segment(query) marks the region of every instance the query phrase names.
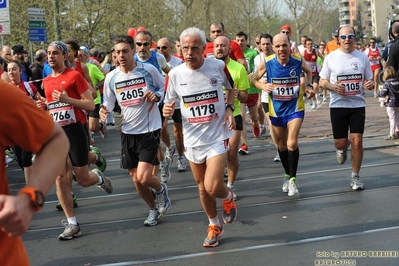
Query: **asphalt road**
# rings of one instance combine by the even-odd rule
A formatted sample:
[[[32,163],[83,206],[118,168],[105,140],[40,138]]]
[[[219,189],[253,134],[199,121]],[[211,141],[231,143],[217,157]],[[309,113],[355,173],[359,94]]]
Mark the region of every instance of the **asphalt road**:
[[[238,218],[233,224],[224,226],[225,232],[217,248],[203,248],[202,243],[207,234],[207,220],[199,201],[197,189],[190,171],[177,172],[175,162],[172,167],[172,179],[168,182],[169,194],[173,205],[156,227],[146,227],[142,224],[148,213],[148,208],[137,193],[127,172],[119,167],[119,135],[111,128],[108,138],[104,140],[98,135],[94,140],[108,162],[106,174],[113,182],[114,192],[110,196],[96,187],[82,188],[75,183],[73,189],[79,204],[76,213],[83,235],[70,241],[58,241],[57,236],[64,230],[60,220],[65,219],[63,212],[55,210],[56,198],[54,187],[47,196],[44,209],[35,215],[29,231],[23,237],[32,265],[275,265],[279,266],[306,265],[399,265],[399,206],[397,202],[399,191],[397,143],[382,141],[383,132],[366,131],[364,139],[365,152],[361,173],[365,186],[365,191],[352,191],[349,185],[351,169],[350,160],[343,165],[338,165],[331,136],[309,137],[309,128],[318,119],[319,131],[330,129],[327,113],[328,107],[324,104],[315,111],[308,110],[303,127],[304,134],[299,143],[300,155],[298,174],[299,197],[289,197],[281,191],[283,173],[281,164],[273,162],[276,151],[269,138],[249,139],[250,155],[240,156],[241,164],[235,187],[238,198]],[[24,184],[23,175],[14,161],[7,169],[12,193],[16,194]]]

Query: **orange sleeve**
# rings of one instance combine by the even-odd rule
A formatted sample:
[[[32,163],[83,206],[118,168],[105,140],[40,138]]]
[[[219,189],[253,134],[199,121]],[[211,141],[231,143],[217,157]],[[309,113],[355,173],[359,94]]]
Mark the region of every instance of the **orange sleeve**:
[[[54,124],[53,119],[48,114],[48,113],[36,107],[35,103],[21,92],[5,82],[1,80],[0,83],[0,106],[1,110],[0,123],[2,130],[0,130],[0,140],[1,144],[12,146],[18,144],[22,149],[38,153],[51,134]]]

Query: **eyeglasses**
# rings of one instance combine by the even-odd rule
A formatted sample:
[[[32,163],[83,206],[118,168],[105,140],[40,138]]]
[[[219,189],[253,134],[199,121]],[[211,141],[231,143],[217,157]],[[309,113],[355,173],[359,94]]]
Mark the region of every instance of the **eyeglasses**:
[[[372,41],[374,42],[370,42],[370,44],[374,44],[376,42]]]
[[[160,50],[162,49],[165,50],[169,47],[166,46],[157,46],[157,49]]]
[[[281,31],[281,33],[285,34],[289,34],[291,32],[289,31]]]
[[[198,52],[200,48],[199,46],[190,46],[192,47],[187,46],[183,46],[182,49],[182,51],[187,52],[191,49],[192,52]]]
[[[150,45],[150,42],[146,42],[142,43],[140,42],[136,42],[136,45],[140,47],[142,46],[146,46],[145,47]]]
[[[350,39],[348,40],[354,39],[355,35],[353,34],[349,34],[347,35],[342,35],[338,36],[341,37],[339,38],[343,40]]]
[[[70,52],[74,52],[74,50],[68,49],[68,54]]]
[[[215,30],[211,31],[211,33],[221,33],[223,31],[221,30]]]

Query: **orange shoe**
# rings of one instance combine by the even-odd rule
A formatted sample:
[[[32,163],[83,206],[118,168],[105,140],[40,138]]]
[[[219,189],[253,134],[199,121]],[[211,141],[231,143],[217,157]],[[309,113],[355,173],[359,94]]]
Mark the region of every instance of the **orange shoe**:
[[[213,247],[218,246],[219,242],[218,241],[222,236],[224,232],[223,226],[221,224],[220,226],[214,225],[209,225],[208,230],[207,229],[208,234],[204,241],[203,246],[206,247]]]
[[[254,137],[258,138],[260,135],[260,128],[259,124],[255,125],[252,123],[252,132],[254,136]]]
[[[224,223],[229,224],[234,222],[237,216],[237,207],[233,197],[234,194],[232,190],[230,188],[229,190],[230,194],[230,198],[222,201],[222,207],[223,209],[222,216]]]
[[[244,143],[243,143],[240,148],[239,150],[239,154],[241,155],[245,155],[249,153],[248,146]]]

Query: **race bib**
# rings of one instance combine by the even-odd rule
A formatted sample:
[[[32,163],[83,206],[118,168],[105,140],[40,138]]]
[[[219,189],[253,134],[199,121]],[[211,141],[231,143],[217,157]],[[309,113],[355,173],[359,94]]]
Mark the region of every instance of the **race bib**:
[[[298,97],[300,88],[297,77],[293,77],[295,78],[272,78],[272,83],[274,88],[272,96],[274,100],[285,101],[289,101],[293,99]]]
[[[306,63],[313,74],[314,73],[317,71],[317,66],[316,62],[306,62]]]
[[[219,100],[218,91],[210,91],[212,92],[207,92],[193,95],[183,96],[183,100],[185,112],[187,115],[187,119],[189,123],[194,124],[204,123],[208,123],[219,118],[219,115],[217,111],[217,105]]]
[[[362,74],[353,74],[349,75],[343,75],[337,76],[337,84],[344,86],[345,88],[344,96],[353,96],[359,94],[363,91],[363,81]]]
[[[139,78],[135,78],[116,83],[115,86],[116,97],[120,105],[121,106],[125,107],[137,105],[143,102],[144,102],[144,97],[143,99],[144,94],[147,90],[147,87],[144,76]]]
[[[64,126],[75,123],[77,122],[74,109],[72,105],[66,103],[56,102],[52,102],[48,104],[48,110],[50,114],[53,118],[54,122],[58,123],[60,126]]]

